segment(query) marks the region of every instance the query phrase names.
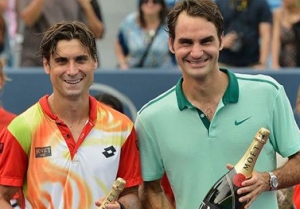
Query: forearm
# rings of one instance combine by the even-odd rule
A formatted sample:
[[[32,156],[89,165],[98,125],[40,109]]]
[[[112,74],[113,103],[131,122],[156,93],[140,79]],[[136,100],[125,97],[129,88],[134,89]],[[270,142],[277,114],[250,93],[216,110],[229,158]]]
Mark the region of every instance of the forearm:
[[[299,152],[294,155],[290,157],[288,161],[282,166],[272,172],[277,176],[279,182],[278,189],[281,189],[290,187],[300,183],[300,166],[299,168],[300,160],[300,152]]]
[[[21,13],[21,16],[23,20],[26,25],[31,26],[35,24],[35,23],[39,18],[41,16],[44,5],[45,0],[32,0],[28,5],[28,6],[23,9]]]
[[[117,39],[115,46],[115,51],[118,64],[120,68],[121,69],[125,70],[128,69],[128,65],[126,57],[123,52],[121,45]]]
[[[259,63],[265,66],[267,65],[267,62],[270,50],[271,38],[271,25],[267,23],[261,23],[260,30],[260,35],[261,39],[260,46],[260,54]]]
[[[169,202],[165,196],[163,192],[159,194],[153,194],[145,196],[142,199],[142,204],[145,209],[173,209],[173,207]]]
[[[147,185],[140,189],[140,196],[142,203],[143,207],[146,209],[174,209],[174,208],[170,203],[166,197],[162,189],[161,190],[161,186],[157,187],[158,186],[155,187]]]
[[[86,3],[82,4],[82,7],[84,11],[87,21],[87,23],[89,27],[94,34],[96,38],[101,38],[103,36],[104,30],[104,26],[103,24],[98,18],[94,11],[92,6],[90,2],[89,1]]]
[[[131,193],[121,197],[118,201],[122,203],[126,209],[143,209],[142,204],[139,198],[137,193],[135,194],[136,193]]]
[[[9,201],[8,203],[6,200],[0,198],[0,208],[3,209],[13,209]]]

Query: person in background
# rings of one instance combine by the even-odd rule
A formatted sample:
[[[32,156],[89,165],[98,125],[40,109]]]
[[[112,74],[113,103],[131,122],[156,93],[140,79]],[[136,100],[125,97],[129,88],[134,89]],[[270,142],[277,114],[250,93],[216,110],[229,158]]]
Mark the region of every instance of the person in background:
[[[174,54],[182,72],[182,76],[175,86],[148,102],[139,110],[135,124],[138,136],[144,185],[144,190],[141,195],[143,205],[147,208],[161,208],[166,209],[173,208],[170,204],[162,191],[160,183],[162,176],[166,173],[174,193],[177,209],[199,208],[205,196],[216,181],[231,168],[229,164],[238,162],[251,143],[256,133],[262,126],[270,130],[270,137],[259,154],[252,177],[242,182],[242,187],[237,191],[241,196],[238,201],[246,203],[245,208],[257,209],[278,208],[276,191],[300,183],[300,132],[294,118],[293,111],[283,85],[280,84],[270,76],[260,74],[256,75],[235,73],[227,69],[220,68],[218,62],[219,53],[223,48],[223,17],[217,5],[212,0],[182,0],[175,4],[167,18],[167,29],[169,33],[169,48]],[[289,160],[282,166],[277,168],[277,153]]]
[[[282,5],[282,0],[267,0],[268,3],[270,7],[271,11],[275,11],[274,10]]]
[[[165,0],[166,3],[169,8],[172,8],[178,0]]]
[[[272,55],[272,63],[271,68],[276,69],[284,68],[289,67],[300,67],[300,60],[297,64],[297,43],[300,44],[300,0],[283,0],[283,5],[275,10],[273,16],[273,26],[272,49],[271,53]],[[297,24],[299,29],[299,38],[296,34],[294,27],[297,27]]]
[[[8,61],[7,66],[10,67],[17,67],[19,64],[19,57],[21,46],[22,40],[23,42],[23,37],[20,32],[21,26],[21,22],[19,14],[19,8],[20,0],[9,0],[8,5],[8,7],[5,12],[5,16],[8,27],[9,42],[10,52]]]
[[[271,32],[272,14],[269,6],[266,0],[215,0],[224,18],[224,28],[223,49],[220,54],[219,58],[220,66],[245,67],[259,69],[265,69],[267,66],[269,55],[271,36]]]
[[[41,58],[38,55],[39,44],[41,39],[41,34],[49,27],[54,24],[65,20],[70,21],[74,20],[84,22],[92,31],[96,38],[102,38],[104,33],[104,24],[98,15],[100,7],[97,0],[62,0],[25,0],[20,2],[20,8],[21,17],[24,23],[24,27],[23,36],[24,40],[22,47],[21,60],[20,67],[38,67],[43,66]]]
[[[107,105],[120,112],[120,113],[124,113],[124,110],[122,102],[117,98],[114,96],[110,94],[106,93],[101,93],[95,96],[95,97],[98,101],[103,103]]]
[[[12,119],[16,117],[16,114],[13,113],[8,111],[9,110],[4,109],[0,100],[0,132],[7,127],[7,126],[12,120]],[[4,89],[4,86],[7,80],[9,80],[5,74],[3,70],[3,65],[0,61],[0,93],[1,95]]]
[[[120,195],[118,200],[107,204],[106,208],[124,209],[140,209],[141,205],[138,195],[138,188],[142,181],[140,166],[139,151],[137,146],[137,136],[132,121],[126,116],[99,102],[88,93],[94,79],[94,73],[98,66],[98,58],[95,37],[86,25],[78,21],[70,22],[66,21],[52,25],[45,33],[40,45],[40,51],[43,58],[44,71],[48,74],[53,87],[53,92],[40,98],[38,102],[16,117],[0,135],[0,209],[9,208],[9,200],[18,189],[22,187],[26,202],[22,201],[22,207],[39,209],[46,208],[78,208],[90,209],[95,208],[95,203],[98,207],[110,190],[117,177],[123,178],[126,182],[126,187]]]
[[[168,35],[165,30],[165,19],[168,9],[164,0],[139,0],[138,5],[138,12],[134,12],[130,14],[121,22],[115,46],[115,50],[118,67],[122,70],[127,70],[131,68],[166,68],[174,66],[174,58],[168,48],[167,39],[168,41]]]
[[[8,54],[9,48],[7,31],[6,24],[5,20],[2,14],[0,12],[0,61],[3,66],[7,66],[6,65],[8,58]]]
[[[0,61],[4,67],[5,66],[6,66],[10,59],[10,47],[9,42],[10,40],[8,28],[8,25],[5,18],[5,13],[8,8],[8,0],[0,0]]]
[[[0,132],[5,129],[8,125],[16,116],[17,115],[3,108],[2,103],[0,99]],[[0,61],[0,95],[1,95],[4,89],[4,86],[7,80],[11,80],[5,75],[3,68],[3,65]],[[13,208],[15,209],[19,209],[19,205],[18,200],[19,202],[19,196],[22,195],[18,193],[14,195],[14,196],[10,201]]]

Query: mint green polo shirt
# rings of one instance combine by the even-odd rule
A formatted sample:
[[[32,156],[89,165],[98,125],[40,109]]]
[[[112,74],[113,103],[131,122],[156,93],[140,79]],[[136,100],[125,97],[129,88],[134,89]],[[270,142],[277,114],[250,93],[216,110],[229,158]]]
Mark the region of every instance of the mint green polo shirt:
[[[276,166],[276,151],[285,158],[300,150],[300,137],[299,129],[295,121],[291,106],[283,86],[269,76],[259,75],[237,74],[224,69],[220,69],[229,76],[229,84],[218,106],[213,118],[210,122],[202,111],[193,106],[186,98],[181,87],[182,77],[175,86],[144,105],[138,113],[135,126],[138,134],[143,176],[145,182],[160,179],[166,171],[175,196],[177,209],[197,209],[211,187],[221,176],[227,172],[226,164],[229,163],[234,165],[243,155],[251,143],[256,132],[262,127],[269,129],[271,133],[268,141],[261,152],[254,169],[261,172],[274,170]],[[251,209],[277,208],[276,192],[263,192],[252,205]]]

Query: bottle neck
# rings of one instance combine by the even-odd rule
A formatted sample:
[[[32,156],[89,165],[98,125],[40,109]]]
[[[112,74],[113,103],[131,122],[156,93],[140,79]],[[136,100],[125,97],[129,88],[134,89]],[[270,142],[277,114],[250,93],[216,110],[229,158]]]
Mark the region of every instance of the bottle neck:
[[[247,179],[251,177],[254,169],[255,164],[260,153],[265,143],[263,143],[255,138],[251,144],[248,149],[243,156],[234,167],[237,173],[240,173],[244,175]]]

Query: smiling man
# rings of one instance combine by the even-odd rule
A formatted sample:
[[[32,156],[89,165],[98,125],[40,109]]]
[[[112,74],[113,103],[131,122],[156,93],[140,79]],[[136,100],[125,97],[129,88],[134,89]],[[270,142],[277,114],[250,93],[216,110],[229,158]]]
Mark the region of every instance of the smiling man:
[[[182,77],[175,86],[143,106],[139,112],[136,121],[136,128],[139,140],[144,188],[142,195],[143,205],[147,208],[156,208],[167,209],[172,208],[163,193],[160,184],[161,179],[166,172],[175,196],[177,209],[198,208],[212,185],[226,172],[226,164],[235,164],[240,159],[251,143],[254,135],[262,127],[269,129],[271,133],[269,140],[260,154],[252,178],[245,180],[238,192],[242,196],[238,201],[247,202],[246,208],[256,209],[269,208],[278,208],[275,190],[292,186],[300,182],[300,149],[299,130],[296,124],[291,106],[282,85],[270,77],[262,75],[254,75],[238,74],[226,69],[219,68],[218,62],[219,54],[223,47],[223,18],[216,4],[210,0],[183,0],[176,3],[168,15],[167,22],[169,37],[169,49],[175,56],[182,72]],[[286,164],[276,169],[276,153],[289,158]]]
[[[40,49],[42,55],[45,72],[49,75],[53,88],[53,93],[43,97],[34,105],[14,119],[0,135],[0,209],[11,208],[9,201],[14,193],[21,187],[25,198],[22,202],[22,207],[40,209],[44,208],[63,209],[94,209],[97,203],[98,207],[108,194],[115,180],[119,177],[123,178],[127,183],[118,200],[107,204],[106,208],[121,209],[138,209],[142,207],[138,197],[138,187],[142,180],[140,172],[140,164],[136,133],[132,121],[126,116],[99,102],[89,94],[89,89],[94,80],[94,72],[98,66],[97,52],[95,39],[92,33],[82,22],[63,22],[53,25],[44,35]]]

